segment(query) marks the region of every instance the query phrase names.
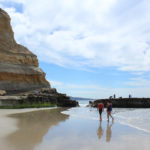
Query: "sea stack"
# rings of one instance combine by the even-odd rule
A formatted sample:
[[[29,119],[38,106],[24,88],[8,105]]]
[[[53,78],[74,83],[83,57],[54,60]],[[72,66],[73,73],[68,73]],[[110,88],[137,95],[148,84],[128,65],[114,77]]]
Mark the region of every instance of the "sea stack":
[[[50,88],[50,84],[49,83],[45,78],[45,74],[39,67],[37,56],[25,47],[17,43],[14,38],[14,33],[11,26],[10,21],[11,20],[9,16],[5,11],[0,8],[0,90],[3,90],[7,92],[7,94],[12,94],[31,91],[32,90],[44,88]]]

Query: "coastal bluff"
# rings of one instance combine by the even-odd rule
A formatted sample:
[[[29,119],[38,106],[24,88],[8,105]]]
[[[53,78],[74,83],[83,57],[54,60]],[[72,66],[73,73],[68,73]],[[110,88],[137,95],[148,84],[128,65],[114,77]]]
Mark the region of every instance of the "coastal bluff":
[[[39,68],[38,57],[25,47],[19,44],[15,41],[14,34],[10,23],[11,19],[8,14],[8,13],[3,10],[0,7],[0,108],[20,108],[43,107],[57,106],[68,107],[73,107],[78,106],[78,102],[76,101],[71,100],[70,97],[65,94],[60,93],[55,89],[51,88],[50,83],[46,80],[45,76],[47,75]]]
[[[112,103],[113,107],[118,108],[150,108],[150,98],[117,98],[115,99],[100,99],[93,101],[89,101],[89,106],[93,107],[97,107],[98,105],[98,103],[103,103],[106,108],[106,103],[109,101]]]
[[[11,20],[9,16],[5,11],[0,8],[0,90],[4,90],[9,94],[24,92],[36,89],[45,88],[49,88],[50,86],[49,82],[45,79],[45,74],[39,67],[37,56],[25,47],[17,43],[14,38],[14,33],[11,26],[10,21]]]

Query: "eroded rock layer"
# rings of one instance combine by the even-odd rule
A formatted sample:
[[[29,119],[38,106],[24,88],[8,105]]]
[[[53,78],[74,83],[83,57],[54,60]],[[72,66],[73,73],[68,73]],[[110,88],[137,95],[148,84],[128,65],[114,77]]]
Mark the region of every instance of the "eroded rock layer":
[[[17,44],[14,38],[14,34],[10,24],[10,18],[9,16],[4,10],[0,9],[0,90],[6,90],[7,93],[17,93],[24,92],[32,90],[47,87],[45,88],[49,88],[50,86],[49,82],[45,79],[45,73],[39,68],[37,56],[35,55],[25,47],[19,44]]]

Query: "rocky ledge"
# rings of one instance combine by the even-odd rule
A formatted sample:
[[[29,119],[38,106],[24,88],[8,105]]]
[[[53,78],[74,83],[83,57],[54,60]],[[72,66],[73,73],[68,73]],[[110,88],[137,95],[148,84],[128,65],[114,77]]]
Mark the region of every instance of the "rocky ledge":
[[[73,100],[70,100],[70,97],[66,96],[66,94],[62,94],[57,92],[56,89],[50,88],[43,88],[43,89],[32,91],[31,91],[27,93],[22,93],[19,95],[10,95],[0,96],[0,108],[18,108],[35,107],[48,107],[52,106],[67,107],[74,107],[79,106],[78,102]]]
[[[89,104],[91,107],[97,107],[98,103],[103,103],[105,107],[108,100],[109,101],[112,103],[113,107],[118,108],[150,108],[150,98],[119,98],[117,99],[99,99],[94,101],[90,101]]]

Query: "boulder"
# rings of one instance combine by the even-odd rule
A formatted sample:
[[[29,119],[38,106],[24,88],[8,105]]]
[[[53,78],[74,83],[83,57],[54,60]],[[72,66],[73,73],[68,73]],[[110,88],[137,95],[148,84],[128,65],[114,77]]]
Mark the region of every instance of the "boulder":
[[[6,91],[4,90],[0,90],[0,96],[2,96],[6,95]]]

